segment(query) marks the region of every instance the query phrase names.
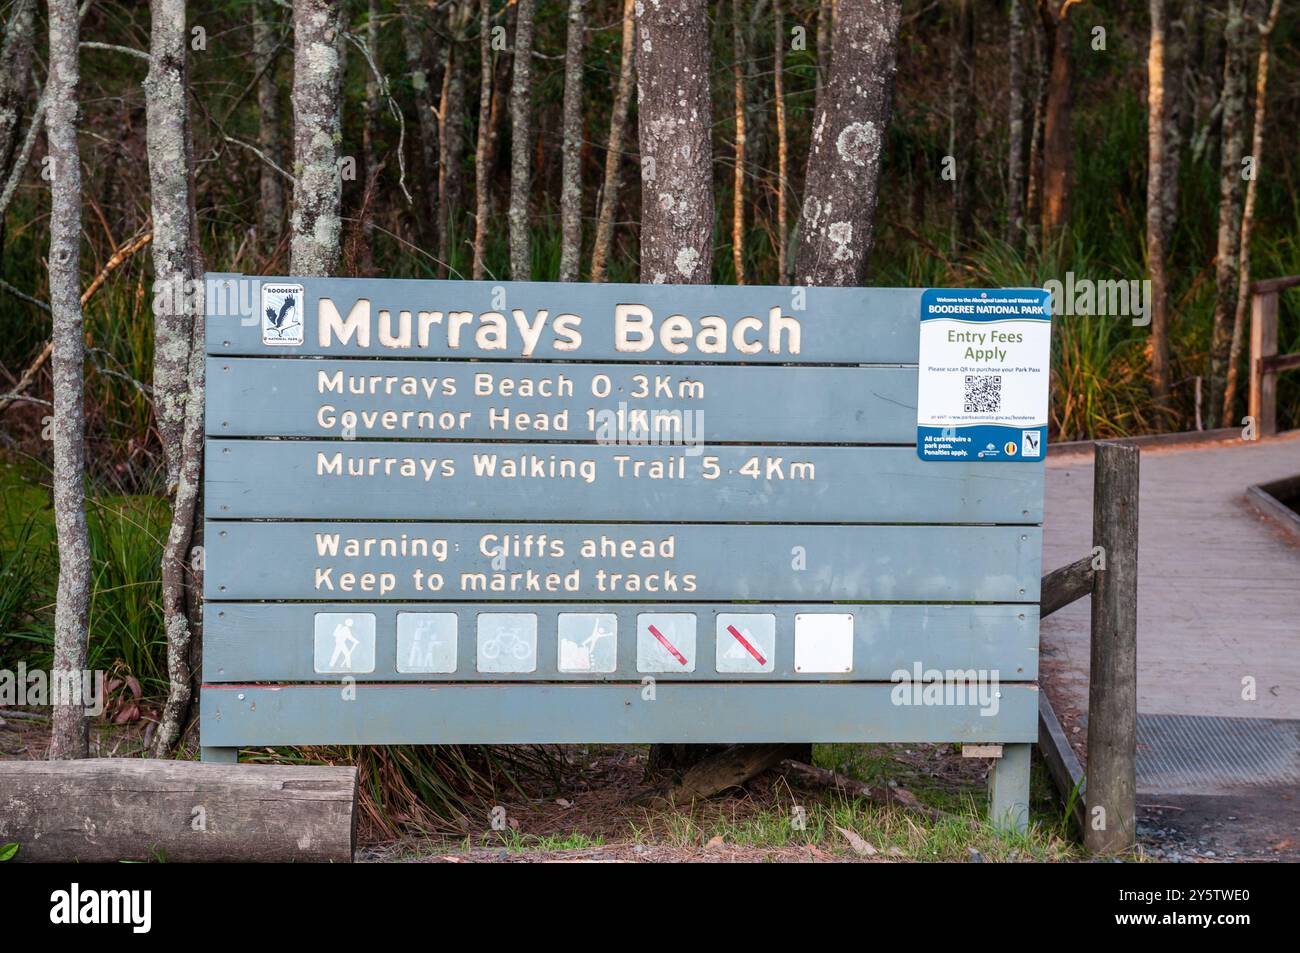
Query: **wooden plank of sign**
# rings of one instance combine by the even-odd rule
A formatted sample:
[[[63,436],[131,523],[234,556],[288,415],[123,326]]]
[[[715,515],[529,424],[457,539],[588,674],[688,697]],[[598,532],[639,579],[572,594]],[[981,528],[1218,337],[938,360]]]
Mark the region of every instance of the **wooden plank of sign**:
[[[760,447],[754,446],[652,447],[557,444],[476,444],[425,442],[210,440],[205,473],[207,513],[214,518],[471,519],[814,522],[832,518],[838,522],[1041,523],[1044,467],[1010,462],[933,464],[920,460],[912,447]]]
[[[792,367],[436,361],[304,360],[211,357],[207,363],[207,433],[214,437],[283,437],[417,439],[594,440],[658,429],[670,435],[677,429],[709,442],[888,443],[916,445],[916,367]]]
[[[715,363],[916,364],[921,289],[504,282],[345,278],[289,278],[210,274],[205,292],[207,353],[215,355],[335,356],[618,361],[701,361]],[[300,284],[305,288],[304,343],[290,347],[262,343],[261,284]],[[322,298],[328,300],[344,323],[350,317],[368,332],[368,344],[355,331],[345,341],[334,335],[322,346],[317,318]],[[618,305],[640,305],[652,316],[645,340],[627,334],[622,349],[616,336],[615,310]],[[722,318],[724,350],[720,353],[699,346],[705,317]],[[400,341],[402,311],[408,312],[411,333],[409,347],[384,346],[381,333]],[[482,331],[484,314],[502,315],[504,334]],[[437,313],[438,321],[426,323],[424,344],[419,340],[420,312]],[[558,323],[564,314],[581,320],[565,322],[580,334],[580,343]],[[471,315],[460,327],[450,317],[454,311]],[[799,322],[797,348],[790,332],[790,320]],[[737,345],[760,345],[755,353],[746,353]]]
[[[313,681],[324,677],[316,671],[313,654],[315,616],[321,612],[374,616],[374,671],[349,674],[359,681],[616,681],[643,677],[637,668],[638,616],[643,613],[694,613],[696,617],[696,661],[693,672],[656,674],[656,678],[719,681],[887,681],[900,671],[911,672],[916,667],[999,672],[1004,681],[1032,680],[1038,676],[1037,606],[985,605],[666,604],[572,604],[518,603],[492,608],[481,604],[373,603],[334,605],[209,602],[205,612],[204,677],[207,682],[264,682]],[[535,670],[528,672],[478,672],[478,614],[493,611],[536,615]],[[842,673],[798,671],[795,654],[796,615],[822,613],[852,616],[852,668]],[[718,671],[718,655],[738,645],[724,627],[736,618],[771,617],[773,643],[771,672]],[[429,666],[419,652],[428,647],[405,641],[405,655],[399,649],[399,615],[408,631],[418,630],[431,613],[456,614],[454,670],[437,673],[398,670]],[[582,671],[574,665],[596,658],[590,645],[563,658],[560,648],[560,618],[563,614],[567,626],[612,640],[613,671]]]
[[[851,601],[1038,602],[1041,570],[1041,528],[1030,526],[774,525],[344,522],[221,522],[208,525],[205,556],[205,597],[220,600],[454,600]]]
[[[941,682],[938,691],[952,691],[944,703],[925,702],[922,685],[769,683],[758,684],[658,682],[651,686],[635,681],[621,684],[419,685],[380,685],[348,690],[338,685],[205,686],[200,703],[204,745],[212,747],[333,744],[533,743],[776,742],[1020,743],[1036,741],[1037,685],[988,683],[976,687]],[[955,703],[959,686],[965,703]]]

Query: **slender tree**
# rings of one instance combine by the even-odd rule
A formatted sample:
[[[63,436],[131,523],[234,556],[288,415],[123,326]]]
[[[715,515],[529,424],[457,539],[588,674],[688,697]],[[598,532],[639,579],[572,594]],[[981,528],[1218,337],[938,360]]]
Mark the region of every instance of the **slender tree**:
[[[1243,190],[1244,128],[1246,123],[1248,34],[1243,0],[1229,0],[1224,32],[1225,46],[1222,96],[1222,125],[1220,149],[1220,194],[1217,249],[1215,264],[1215,303],[1211,335],[1207,424],[1210,428],[1218,427],[1226,390],[1226,370],[1230,354],[1239,278]]]
[[[822,103],[822,94],[827,81],[833,52],[832,33],[837,0],[819,0],[816,27],[816,67],[814,101],[814,116],[820,110]]]
[[[1047,108],[1050,67],[1050,55],[1048,21],[1041,14],[1041,7],[1035,6],[1037,15],[1033,18],[1032,33],[1033,64],[1034,68],[1032,88],[1034,94],[1028,156],[1025,211],[1026,245],[1035,252],[1041,249],[1040,239],[1042,211],[1044,125]]]
[[[263,155],[281,169],[285,168],[279,92],[276,70],[280,47],[274,11],[277,6],[270,0],[258,0],[253,27],[254,58],[259,72],[257,80],[258,119],[259,123],[258,144]],[[281,173],[264,161],[259,167],[259,231],[264,242],[274,244],[279,238],[283,227],[285,206],[283,181]]]
[[[745,72],[746,48],[741,0],[732,0],[733,50],[733,80],[735,139],[734,151],[732,232],[733,262],[736,284],[745,284],[744,255],[744,208],[746,164],[746,117]]]
[[[11,9],[0,51],[0,180],[7,174],[19,145],[19,128],[28,101],[35,32],[35,0],[16,0]]]
[[[486,272],[484,258],[486,246],[486,234],[489,212],[489,150],[491,138],[491,117],[493,74],[493,59],[491,43],[491,0],[480,0],[480,83],[477,139],[475,155],[475,196],[476,200],[472,274],[474,279],[482,279]]]
[[[154,390],[157,421],[167,465],[172,521],[162,561],[164,626],[167,634],[169,692],[154,743],[155,756],[166,755],[179,736],[193,694],[189,661],[192,632],[188,612],[190,549],[198,514],[203,430],[203,334],[202,269],[194,204],[192,143],[187,98],[187,41],[185,0],[151,0],[150,67],[145,81],[148,159],[154,236],[152,244],[156,288]]]
[[[605,281],[608,259],[612,249],[614,222],[620,188],[620,169],[623,157],[624,140],[632,90],[632,71],[635,54],[635,24],[634,9],[636,0],[624,0],[623,7],[620,72],[611,117],[593,251],[591,280],[596,283]]]
[[[1250,246],[1254,223],[1258,188],[1258,180],[1263,151],[1268,81],[1270,69],[1270,40],[1280,14],[1281,0],[1273,0],[1267,16],[1259,31],[1259,49],[1257,60],[1253,129],[1250,159],[1253,169],[1247,183],[1240,231],[1238,281],[1232,337],[1223,405],[1223,423],[1231,426],[1236,394],[1248,304],[1250,300],[1251,266]]]
[[[433,100],[433,86],[426,66],[425,49],[421,38],[429,32],[417,6],[412,0],[404,0],[400,11],[403,46],[407,68],[411,81],[417,111],[420,152],[423,173],[421,193],[428,226],[423,232],[434,237],[434,247],[441,247],[437,237],[440,222],[439,203],[440,178],[439,173],[439,123]]]
[[[511,186],[508,212],[512,279],[529,280],[531,271],[531,251],[528,212],[531,178],[530,171],[532,134],[531,71],[535,0],[517,0],[514,61],[510,101],[512,134],[511,141]]]
[[[1153,391],[1158,401],[1166,401],[1169,391],[1169,331],[1166,212],[1165,200],[1167,193],[1165,178],[1170,172],[1168,154],[1171,117],[1166,94],[1167,77],[1166,62],[1167,0],[1149,0],[1150,18],[1150,35],[1148,59],[1148,169],[1147,182],[1146,249],[1148,270],[1151,276],[1151,367]]]
[[[1068,13],[1079,0],[1040,0],[1040,12],[1048,41],[1046,45],[1050,63],[1045,106],[1043,117],[1041,185],[1042,194],[1041,227],[1044,242],[1055,241],[1068,231],[1074,148],[1072,123],[1073,101],[1072,22]]]
[[[954,38],[950,46],[950,127],[949,154],[953,157],[955,165],[952,229],[955,243],[959,245],[973,240],[974,185],[976,173],[975,46],[974,18],[971,7],[972,0],[955,0]]]
[[[713,211],[710,97],[707,12],[705,0],[684,0],[671,4],[639,3],[635,9],[641,49],[638,65],[639,132],[642,174],[641,281],[653,283],[707,283],[711,276]]]
[[[465,89],[464,66],[465,27],[471,14],[468,5],[452,8],[448,15],[449,39],[444,54],[443,78],[438,115],[439,154],[438,183],[439,221],[438,234],[439,275],[445,277],[449,274],[453,233],[459,229],[459,215],[463,201],[463,176]]]
[[[340,250],[341,181],[338,144],[341,138],[342,0],[293,0],[295,42],[293,95],[295,181],[293,195],[291,250],[291,269],[294,275],[312,276],[332,274],[337,264]]]
[[[574,281],[578,279],[582,240],[581,150],[583,139],[582,91],[585,38],[585,0],[569,0],[566,41],[563,111],[563,153],[561,197],[562,239],[559,281]]]
[[[56,685],[81,686],[87,655],[87,628],[91,586],[91,565],[85,507],[84,321],[80,300],[81,174],[77,134],[79,103],[79,19],[75,0],[49,0],[49,103],[46,129],[52,170],[49,266],[50,301],[53,327],[51,367],[53,382],[53,503],[59,564],[55,612],[53,679]],[[88,728],[84,705],[77,697],[55,697],[50,754],[51,759],[84,758],[88,753]]]
[[[796,281],[802,284],[847,286],[863,283],[874,235],[874,216],[879,192],[881,163],[891,111],[900,10],[900,0],[866,0],[859,4],[841,4],[837,10],[833,37],[834,54],[820,109],[815,116],[808,160]]]
[[[1010,54],[1008,58],[1008,138],[1006,242],[1019,248],[1024,236],[1026,173],[1025,126],[1025,78],[1024,59],[1025,33],[1023,0],[1009,0],[1009,36]]]
[[[788,152],[784,84],[784,52],[786,40],[784,28],[782,0],[774,0],[774,97],[776,121],[778,172],[777,177],[777,227],[778,281],[785,284],[789,279],[788,259],[786,244],[788,229],[787,195],[788,191]]]
[[[366,67],[365,74],[363,117],[363,152],[366,180],[377,166],[376,141],[381,91],[377,71]],[[379,0],[367,0],[364,28],[367,55],[378,65],[380,56],[379,49],[380,35]],[[427,101],[427,78],[424,87]],[[402,21],[405,29],[406,18],[403,14]],[[417,90],[417,108],[419,103],[419,90]],[[406,12],[404,3],[402,13]],[[413,86],[416,81],[413,74]]]

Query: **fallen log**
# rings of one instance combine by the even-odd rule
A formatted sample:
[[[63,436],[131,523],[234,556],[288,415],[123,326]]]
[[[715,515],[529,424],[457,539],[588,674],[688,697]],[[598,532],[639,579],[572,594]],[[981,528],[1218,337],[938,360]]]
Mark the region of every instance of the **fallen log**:
[[[722,791],[735,787],[773,767],[789,756],[796,746],[785,743],[751,744],[732,745],[709,754],[689,767],[665,787],[648,792],[642,799],[676,804],[709,797]]]
[[[0,843],[20,844],[14,862],[112,862],[126,860],[185,862],[351,862],[355,845],[357,774],[355,767],[210,764],[184,761],[132,759],[91,759],[71,761],[0,761]]]

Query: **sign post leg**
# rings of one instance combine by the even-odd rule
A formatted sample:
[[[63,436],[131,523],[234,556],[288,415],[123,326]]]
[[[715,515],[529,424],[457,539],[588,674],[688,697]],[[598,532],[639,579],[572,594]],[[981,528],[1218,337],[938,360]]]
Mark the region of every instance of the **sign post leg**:
[[[1030,745],[1026,743],[1004,744],[1001,758],[997,760],[992,774],[991,787],[990,821],[994,826],[1018,833],[1024,832],[1027,827],[1030,778]]]
[[[233,764],[238,763],[238,755],[239,749],[235,747],[222,747],[200,746],[200,761],[207,763],[222,763]]]

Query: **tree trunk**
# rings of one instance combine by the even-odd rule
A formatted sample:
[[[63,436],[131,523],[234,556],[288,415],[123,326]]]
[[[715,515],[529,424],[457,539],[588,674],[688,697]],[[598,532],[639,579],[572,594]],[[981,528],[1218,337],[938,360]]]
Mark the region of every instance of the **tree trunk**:
[[[335,270],[339,256],[341,189],[338,146],[341,136],[341,68],[342,6],[339,0],[293,0],[295,43],[293,97],[294,129],[294,183],[290,270],[296,276],[327,276]]]
[[[472,277],[478,281],[485,276],[484,259],[489,202],[488,156],[490,143],[490,128],[493,70],[493,60],[491,46],[491,0],[480,0],[480,81],[478,123],[475,159],[475,191],[476,195],[475,228],[473,247]]]
[[[488,127],[489,134],[487,167],[491,173],[499,168],[502,120],[502,113],[507,110],[514,57],[512,47],[498,44],[495,48],[503,54],[494,58],[491,105]],[[502,37],[514,37],[518,8],[516,0],[506,0],[505,4]],[[489,191],[489,214],[492,207],[492,197]]]
[[[432,247],[440,247],[439,237],[440,221],[439,201],[440,181],[439,146],[440,138],[438,116],[434,109],[432,81],[428,72],[422,37],[428,31],[419,11],[411,0],[404,0],[400,12],[404,54],[411,79],[417,111],[421,161],[423,172],[422,187],[424,211],[428,225],[420,231],[432,238]]]
[[[1043,138],[1049,83],[1050,62],[1048,21],[1041,14],[1038,8],[1032,24],[1034,76],[1034,97],[1029,148],[1026,196],[1025,225],[1027,247],[1036,252],[1041,251],[1041,234],[1043,171]]]
[[[1150,18],[1150,34],[1148,64],[1148,174],[1147,178],[1146,247],[1148,270],[1151,276],[1151,370],[1153,391],[1157,401],[1163,404],[1168,398],[1170,382],[1169,361],[1169,333],[1165,198],[1167,193],[1165,177],[1170,171],[1167,155],[1170,114],[1166,94],[1167,71],[1165,62],[1167,21],[1166,0],[1149,0]]]
[[[593,252],[591,281],[604,282],[612,245],[614,222],[620,188],[620,167],[622,162],[625,133],[632,88],[632,70],[635,54],[635,35],[634,0],[624,0],[621,59],[619,79],[612,112]]]
[[[511,260],[511,276],[513,280],[526,281],[531,277],[531,250],[528,215],[530,191],[531,129],[531,69],[535,0],[517,0],[514,60],[510,101],[511,121],[511,190],[508,216]]]
[[[955,248],[967,243],[973,238],[973,209],[976,155],[975,72],[975,34],[971,0],[956,0],[955,34],[950,53],[950,137],[949,152],[955,163],[953,215],[952,224]]]
[[[822,104],[822,97],[829,73],[833,52],[832,38],[835,15],[835,0],[819,0],[816,30],[816,68],[814,98],[814,116],[819,114]]]
[[[1260,29],[1251,156],[1254,165],[1253,174],[1247,184],[1240,234],[1238,287],[1223,407],[1223,422],[1226,427],[1232,425],[1233,413],[1250,293],[1251,274],[1250,245],[1253,228],[1259,176],[1261,169],[1270,58],[1269,42],[1280,13],[1281,0],[1273,0],[1267,19]]]
[[[451,22],[451,38],[446,50],[438,119],[439,141],[439,275],[445,278],[449,274],[453,234],[458,235],[464,188],[463,172],[465,92],[463,21]],[[468,16],[468,7],[459,9],[465,11],[460,16]],[[450,17],[457,16],[454,10]]]
[[[49,0],[49,104],[46,125],[49,153],[52,162],[49,273],[50,300],[53,326],[51,367],[53,382],[53,502],[59,564],[55,613],[53,678],[68,686],[81,686],[86,665],[88,612],[91,592],[91,565],[85,507],[84,331],[80,295],[81,175],[77,136],[79,71],[79,21],[75,0]],[[88,754],[87,705],[77,697],[55,697],[50,754],[51,759],[85,758]]]
[[[641,49],[638,65],[639,130],[642,173],[641,281],[652,283],[706,284],[711,278],[713,210],[708,26],[705,0],[685,0],[672,4],[638,4],[636,13]]]
[[[705,0],[683,0],[674,4],[635,3],[635,15],[640,54],[637,60],[638,115],[642,181],[641,282],[693,284],[707,283],[711,278],[713,209],[711,135],[712,117],[709,78],[709,35]],[[647,770],[652,772],[684,764],[708,750],[709,746],[653,745]],[[614,138],[612,129],[610,158],[614,158]]]
[[[741,8],[741,0],[732,0],[733,52],[733,85],[735,133],[733,183],[733,204],[732,227],[733,264],[736,285],[746,284],[744,266],[744,189],[746,154],[746,105],[744,67],[746,55],[744,32],[744,20]]]
[[[778,165],[777,222],[778,282],[784,284],[789,281],[788,259],[786,246],[788,227],[787,193],[788,189],[788,149],[784,92],[784,61],[785,37],[782,0],[774,0],[775,49],[774,82],[774,98],[776,114],[777,152]]]
[[[822,103],[814,122],[806,177],[802,231],[796,278],[800,284],[845,286],[860,285],[864,280],[873,239],[874,215],[878,197],[880,169],[891,111],[900,10],[900,0],[868,0],[860,4],[846,4],[837,10],[833,43],[835,52]]]
[[[365,70],[365,86],[363,116],[363,152],[365,171],[363,181],[367,181],[373,169],[377,167],[376,140],[378,117],[380,109],[380,87],[376,69],[371,69],[368,63]],[[366,52],[377,69],[379,61],[379,0],[368,0],[365,20]],[[405,29],[407,22],[405,4],[401,16],[405,41]],[[418,106],[420,91],[417,80],[413,75],[413,85],[417,86],[416,97]],[[423,89],[428,99],[427,77]]]
[[[155,285],[171,292],[155,295],[155,342],[154,397],[172,501],[172,521],[162,560],[163,610],[168,650],[169,694],[154,742],[155,755],[164,757],[179,736],[192,694],[189,652],[191,633],[188,615],[190,548],[200,484],[203,408],[202,274],[194,204],[192,139],[188,117],[186,9],[184,0],[151,0],[150,68],[145,84]]]
[[[1069,15],[1072,0],[1042,0],[1041,11],[1047,30],[1050,64],[1043,133],[1042,166],[1042,239],[1045,245],[1062,238],[1069,230],[1069,209],[1073,159],[1072,115],[1072,26]]]
[[[582,91],[585,38],[585,0],[569,0],[565,62],[565,82],[563,106],[563,157],[561,197],[562,241],[559,281],[577,281],[579,273],[582,239],[581,154],[583,138]]]
[[[35,0],[16,0],[11,10],[0,52],[0,181],[7,176],[18,145],[21,121],[28,100],[35,31]]]
[[[48,84],[39,97],[33,110],[32,116],[22,142],[8,170],[8,176],[0,193],[0,221],[5,215],[30,158],[43,123],[49,100]]]
[[[279,91],[276,75],[276,62],[279,56],[279,41],[272,12],[275,6],[270,0],[259,0],[253,27],[253,46],[256,69],[261,70],[257,83],[259,130],[258,141],[260,152],[282,169],[286,167],[283,156]],[[259,164],[259,229],[262,241],[267,247],[272,246],[279,240],[284,220],[284,186],[281,173],[264,163]]]
[[[1243,195],[1242,181],[1247,90],[1247,26],[1244,13],[1244,0],[1229,0],[1224,36],[1225,42],[1221,151],[1220,156],[1220,199],[1215,270],[1216,291],[1210,351],[1208,416],[1207,428],[1219,427],[1226,388],[1226,370],[1229,358],[1238,291]]]
[[[1026,190],[1025,133],[1025,79],[1024,58],[1025,34],[1023,0],[1010,0],[1009,35],[1010,53],[1008,59],[1008,141],[1006,242],[1016,248],[1021,248],[1024,236],[1025,196]]]

